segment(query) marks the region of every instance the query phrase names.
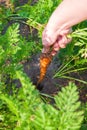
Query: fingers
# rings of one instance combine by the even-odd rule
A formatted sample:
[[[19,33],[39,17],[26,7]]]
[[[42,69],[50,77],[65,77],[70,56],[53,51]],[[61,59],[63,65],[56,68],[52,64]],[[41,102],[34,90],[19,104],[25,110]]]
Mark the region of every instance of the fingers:
[[[42,36],[42,40],[43,46],[51,46],[54,42],[55,44],[55,42],[57,39],[59,34],[57,30],[56,32],[55,30],[51,28],[52,29],[47,29],[47,27],[46,27],[43,32]]]
[[[51,55],[54,55],[52,56],[56,55],[56,54],[60,49],[61,48],[65,48],[67,44],[72,40],[70,39],[68,39],[64,34],[63,36],[59,36],[59,37],[55,43],[53,45]]]
[[[57,52],[58,50],[59,52],[60,48],[65,48],[67,44],[72,40],[68,38],[67,35],[68,33],[69,35],[72,31],[72,29],[67,29],[60,32],[60,35],[58,31],[54,31],[54,32],[50,30],[48,31],[46,27],[44,31],[43,30],[42,38],[43,48],[42,52],[45,53],[49,52],[51,46],[52,48],[52,55],[55,55]]]
[[[48,53],[50,50],[50,46],[47,47],[43,46],[42,53]]]
[[[56,54],[60,49],[58,42],[57,40],[56,43],[52,46],[52,50],[51,54],[52,56],[56,55]]]
[[[53,45],[52,49],[56,51],[57,51],[61,48],[60,47],[58,43],[58,41],[55,41],[57,42]]]
[[[48,31],[46,27],[45,30],[43,32],[42,36],[42,40],[43,48],[42,53],[48,53],[50,49],[50,46],[52,46],[56,40],[53,38],[54,34],[55,33],[50,30]]]
[[[62,35],[64,36],[60,36],[58,42],[60,48],[65,48],[67,44],[72,40],[66,37],[68,36]]]

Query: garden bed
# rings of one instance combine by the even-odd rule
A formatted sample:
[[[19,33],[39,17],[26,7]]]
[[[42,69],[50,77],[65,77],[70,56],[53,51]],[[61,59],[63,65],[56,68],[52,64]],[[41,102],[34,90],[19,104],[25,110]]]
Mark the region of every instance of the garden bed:
[[[86,21],[73,27],[73,31],[70,35],[72,39],[71,43],[67,45],[65,49],[61,49],[53,58],[48,68],[45,77],[38,85],[38,81],[41,73],[40,72],[41,62],[40,58],[42,54],[42,32],[50,16],[57,5],[61,1],[55,0],[56,1],[50,0],[21,0],[17,1],[13,0],[12,1],[8,0],[0,0],[0,96],[0,129],[7,130],[51,130],[55,130],[59,129],[64,130],[69,130],[73,129],[78,130],[81,128],[81,130],[85,130],[87,127],[87,69],[86,48],[87,39],[86,35],[87,33],[87,25]]]
[[[55,56],[47,71],[47,73],[44,79],[41,83],[40,86],[37,87],[37,81],[39,77],[40,69],[39,62],[40,56],[40,52],[38,55],[38,53],[36,54],[32,54],[31,58],[23,63],[24,69],[24,71],[28,76],[31,80],[32,82],[36,87],[38,89],[43,93],[47,94],[54,95],[60,90],[61,90],[61,87],[68,85],[69,82],[71,81],[75,83],[78,87],[80,94],[80,99],[82,102],[86,102],[87,100],[87,85],[85,85],[79,82],[71,80],[60,78],[62,79],[58,78],[53,78],[54,75],[56,70],[60,67],[60,62],[58,58],[58,56]],[[30,27],[29,26],[25,24],[20,22],[20,34],[28,40],[28,38],[31,33]],[[75,79],[75,77],[82,80],[87,81],[87,71],[86,71],[84,72],[83,72],[79,74],[80,73],[75,73],[71,74]],[[36,42],[36,47],[37,45],[38,39],[37,30],[33,28],[32,29],[32,37]],[[19,6],[21,6],[27,3],[29,1],[27,0],[19,0],[18,3]],[[8,24],[6,27],[6,29],[2,32],[4,33],[7,28],[7,27],[8,26],[13,25],[11,24],[15,22],[13,21],[9,21]],[[2,5],[6,5],[6,2],[9,3],[9,0],[8,1],[2,0],[0,2]],[[35,4],[37,1],[38,0],[33,0],[31,3],[31,5]],[[82,89],[80,91],[79,87],[80,85]],[[19,85],[19,83],[17,87],[21,86]]]

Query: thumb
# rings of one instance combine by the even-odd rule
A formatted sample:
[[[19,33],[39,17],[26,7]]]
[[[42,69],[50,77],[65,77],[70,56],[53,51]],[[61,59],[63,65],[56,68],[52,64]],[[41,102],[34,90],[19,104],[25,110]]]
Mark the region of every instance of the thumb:
[[[50,47],[47,47],[43,46],[42,53],[48,53],[50,51]]]
[[[56,41],[58,37],[59,34],[58,31],[54,31],[49,29],[50,30],[45,29],[43,32],[42,37],[42,43],[44,47],[48,47],[53,45]]]

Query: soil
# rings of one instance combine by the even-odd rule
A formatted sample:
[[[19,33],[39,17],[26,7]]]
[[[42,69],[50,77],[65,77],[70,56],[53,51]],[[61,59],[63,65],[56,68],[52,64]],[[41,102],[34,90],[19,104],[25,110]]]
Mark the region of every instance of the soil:
[[[39,63],[40,54],[36,54],[38,55],[33,55],[31,59],[33,60],[30,60],[25,63],[24,64],[24,71],[30,78],[33,83],[36,87],[36,88],[40,90],[41,93],[50,94],[50,95],[54,95],[59,91],[60,91],[62,87],[67,86],[70,81],[70,80],[65,79],[53,78],[54,75],[56,70],[59,68],[60,64],[60,62],[57,56],[55,56],[47,71],[47,73],[44,79],[39,86],[37,86],[37,82],[39,77],[40,68]],[[78,87],[80,95],[80,99],[82,102],[86,102],[87,100],[87,85],[85,85],[75,81],[73,81]],[[72,74],[72,76],[77,78],[82,79],[86,81],[87,81],[87,71],[85,71],[85,72],[79,75],[78,73],[76,74],[77,73]],[[29,27],[26,26],[22,24],[22,26],[20,28],[22,34],[22,36],[23,34],[26,38],[29,32]],[[33,30],[33,36],[37,33],[36,30]],[[37,0],[33,0],[32,3],[33,5],[36,1],[37,3]],[[24,4],[24,2],[26,1],[22,0],[22,4]],[[24,34],[23,33],[24,31]]]
[[[54,57],[52,62],[49,67],[47,71],[47,73],[44,79],[39,86],[37,86],[37,82],[39,77],[40,70],[38,69],[40,69],[39,62],[40,54],[34,55],[34,53],[30,60],[26,61],[23,65],[24,67],[24,71],[29,77],[33,83],[35,85],[37,89],[39,89],[41,93],[50,94],[50,95],[54,95],[59,91],[60,91],[62,87],[67,86],[70,81],[70,80],[55,78],[53,78],[53,74],[54,75],[56,70],[59,68],[60,64],[60,62],[57,56]],[[87,85],[85,85],[75,81],[73,81],[78,87],[80,95],[80,99],[82,102],[86,102],[87,100]],[[25,37],[28,39],[28,36],[30,32],[29,31],[29,26],[28,26],[24,24],[20,24],[20,33]],[[87,71],[84,72],[80,74],[81,75],[74,73],[73,74],[72,73],[73,77],[78,77],[76,78],[82,79],[86,81],[87,81]],[[26,3],[27,3],[28,0],[19,0],[19,4],[20,6]],[[35,35],[36,37],[37,30],[33,29],[33,35]],[[37,3],[37,0],[33,0],[32,3],[33,5],[36,1]]]
[[[68,85],[70,81],[74,82],[78,87],[79,92],[80,96],[80,100],[83,102],[86,102],[87,100],[87,85],[85,85],[82,83],[75,81],[65,79],[61,78],[62,79],[58,78],[53,78],[53,77],[55,73],[55,71],[57,71],[60,65],[60,64],[59,60],[57,56],[55,56],[53,60],[49,66],[45,77],[39,86],[37,86],[37,82],[39,77],[40,69],[39,61],[40,57],[40,54],[36,54],[38,55],[33,55],[31,59],[31,60],[28,61],[24,63],[24,71],[28,76],[31,80],[34,85],[35,85],[37,89],[39,89],[41,93],[49,94],[50,95],[54,95],[60,91],[62,87],[64,87]],[[85,81],[87,81],[87,71],[84,72],[80,74],[76,73],[71,74],[74,78],[83,79]]]

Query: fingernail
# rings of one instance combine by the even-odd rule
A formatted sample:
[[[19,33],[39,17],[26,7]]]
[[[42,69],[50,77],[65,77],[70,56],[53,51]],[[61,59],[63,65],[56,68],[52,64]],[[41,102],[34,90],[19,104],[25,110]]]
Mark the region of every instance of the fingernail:
[[[55,56],[57,52],[56,51],[52,51],[51,54],[53,56]]]
[[[49,46],[49,44],[50,42],[46,40],[48,39],[43,39],[42,41],[44,46]]]
[[[48,50],[51,48],[47,47],[49,48],[44,48],[42,49],[42,53],[46,53],[50,51]]]
[[[58,48],[54,48],[55,51],[58,51],[60,49]]]
[[[61,44],[61,48],[65,48],[65,45]]]
[[[45,53],[45,49],[43,47],[42,52],[43,53]]]
[[[42,40],[43,45],[48,47],[48,46],[52,45],[53,41],[48,37],[44,38]]]

